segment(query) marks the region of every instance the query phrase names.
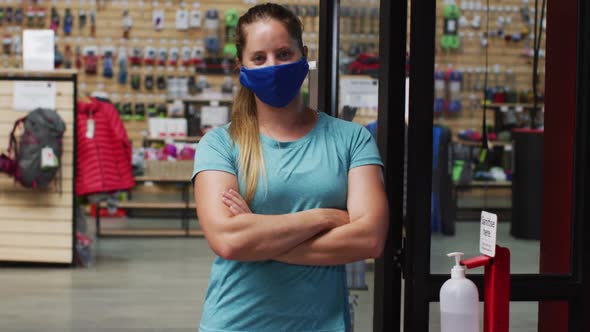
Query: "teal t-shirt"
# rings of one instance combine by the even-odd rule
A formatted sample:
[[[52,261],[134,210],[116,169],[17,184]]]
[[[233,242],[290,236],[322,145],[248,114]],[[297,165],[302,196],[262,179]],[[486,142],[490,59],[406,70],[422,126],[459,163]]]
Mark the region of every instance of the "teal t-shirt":
[[[309,266],[288,264],[275,261],[244,262],[228,260],[216,257],[212,266],[209,284],[200,324],[200,332],[280,332],[341,332],[350,331],[346,277],[344,266]],[[310,132],[300,139],[290,142],[279,142],[261,134],[266,171],[266,177],[260,176],[256,193],[250,205],[252,212],[258,214],[286,214],[316,208],[328,208],[347,209],[348,171],[355,167],[372,164],[382,165],[377,147],[369,131],[357,124],[338,119],[319,112],[318,121]],[[239,150],[231,140],[227,125],[208,132],[197,145],[193,177],[201,171],[210,170],[224,171],[236,175],[240,183],[242,179],[237,165]]]

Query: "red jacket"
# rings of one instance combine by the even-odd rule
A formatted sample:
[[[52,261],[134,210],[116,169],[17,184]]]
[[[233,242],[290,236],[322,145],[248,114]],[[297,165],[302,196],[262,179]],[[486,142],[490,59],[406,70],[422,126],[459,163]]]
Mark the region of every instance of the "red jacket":
[[[128,190],[135,185],[132,173],[132,147],[125,128],[115,107],[110,103],[91,98],[89,103],[81,101],[77,102],[77,149],[76,182],[75,187],[76,195],[80,196],[95,193],[108,193],[120,190]],[[94,133],[87,132],[89,121],[94,121]],[[87,137],[90,133],[91,138]]]

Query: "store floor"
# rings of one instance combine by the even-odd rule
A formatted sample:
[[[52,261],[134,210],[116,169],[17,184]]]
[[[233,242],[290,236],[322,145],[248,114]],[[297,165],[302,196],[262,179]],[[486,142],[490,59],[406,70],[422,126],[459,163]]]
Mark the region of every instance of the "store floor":
[[[154,238],[101,238],[96,241],[96,263],[90,268],[0,267],[0,330],[9,332],[40,331],[48,332],[93,331],[169,331],[173,332],[196,331],[207,284],[208,275],[213,255],[203,238]],[[370,291],[355,291],[359,298],[355,313],[355,332],[368,332],[372,330],[373,273],[369,272],[367,276]],[[536,332],[536,303],[513,303],[511,309],[511,332]],[[456,239],[435,239],[432,246],[441,252],[460,249],[461,243],[470,242],[470,235],[478,223],[458,223]],[[529,263],[525,263],[526,253],[515,255],[519,259],[525,258],[522,264],[531,264],[530,256],[538,253],[538,244],[509,239],[504,242],[507,246],[518,246],[522,250],[528,250]],[[437,304],[431,304],[431,331],[438,331]],[[500,225],[499,238],[506,233],[506,225]],[[447,262],[441,262],[441,266],[448,266]]]

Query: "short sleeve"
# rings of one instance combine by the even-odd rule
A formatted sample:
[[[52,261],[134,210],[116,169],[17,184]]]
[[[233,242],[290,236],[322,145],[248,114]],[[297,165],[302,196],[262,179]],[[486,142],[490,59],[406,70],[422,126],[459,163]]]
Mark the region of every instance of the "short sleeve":
[[[229,136],[225,128],[221,127],[213,130],[204,135],[197,145],[197,149],[195,154],[193,174],[191,178],[193,182],[195,177],[200,172],[208,170],[223,171],[235,175],[237,174],[233,154],[233,145]]]
[[[358,126],[354,133],[352,140],[349,169],[366,165],[377,165],[384,166],[376,143],[370,132],[365,127]]]

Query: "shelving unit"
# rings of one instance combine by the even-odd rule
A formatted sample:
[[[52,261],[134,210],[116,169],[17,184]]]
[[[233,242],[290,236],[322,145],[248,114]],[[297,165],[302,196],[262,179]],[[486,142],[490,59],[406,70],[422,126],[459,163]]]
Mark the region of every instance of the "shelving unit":
[[[117,207],[124,210],[132,210],[136,209],[147,210],[174,210],[182,212],[179,229],[112,229],[106,230],[101,227],[101,220],[100,213],[101,203],[97,204],[95,220],[97,237],[138,236],[183,236],[187,237],[192,236],[203,236],[202,231],[198,230],[190,229],[189,219],[190,211],[195,209],[195,205],[190,198],[190,187],[192,183],[190,179],[184,178],[152,177],[140,177],[136,177],[135,181],[139,183],[144,183],[148,182],[158,184],[176,184],[182,186],[181,201],[175,202],[134,201],[132,198],[128,201],[120,202]]]

